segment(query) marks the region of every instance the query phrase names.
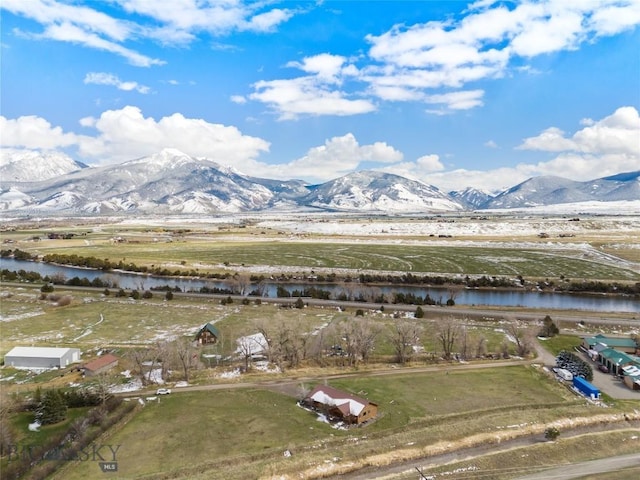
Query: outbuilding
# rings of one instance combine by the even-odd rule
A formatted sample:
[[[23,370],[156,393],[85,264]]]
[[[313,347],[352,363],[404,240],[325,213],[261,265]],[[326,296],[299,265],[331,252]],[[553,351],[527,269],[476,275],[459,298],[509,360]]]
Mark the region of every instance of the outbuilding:
[[[79,349],[75,348],[39,347],[15,347],[5,355],[4,362],[5,366],[9,366],[21,369],[30,369],[39,370],[55,368],[64,368],[73,363],[79,362],[81,353]]]
[[[84,364],[83,369],[84,374],[88,376],[95,376],[108,371],[118,365],[119,358],[112,354],[107,353],[91,361]]]

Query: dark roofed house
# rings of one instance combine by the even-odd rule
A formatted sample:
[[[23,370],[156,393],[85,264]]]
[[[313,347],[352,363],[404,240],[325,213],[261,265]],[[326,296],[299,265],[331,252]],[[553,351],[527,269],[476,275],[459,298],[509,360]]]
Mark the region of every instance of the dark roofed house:
[[[210,323],[206,323],[197,333],[195,338],[198,344],[204,345],[209,344],[213,344],[217,343],[220,337],[220,333],[218,329]]]
[[[101,356],[96,359],[86,363],[83,367],[84,374],[88,376],[94,376],[104,372],[108,371],[118,365],[119,358],[114,355],[108,353]]]
[[[373,419],[377,416],[378,409],[378,405],[367,400],[329,386],[321,385],[316,387],[303,399],[302,404],[326,415],[331,419],[341,420],[350,425],[358,425]]]

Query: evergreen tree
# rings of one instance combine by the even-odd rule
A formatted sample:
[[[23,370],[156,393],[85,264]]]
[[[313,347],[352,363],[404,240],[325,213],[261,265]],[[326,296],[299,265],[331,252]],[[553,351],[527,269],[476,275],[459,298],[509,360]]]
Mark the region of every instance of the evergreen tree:
[[[60,422],[66,419],[67,411],[67,405],[63,396],[58,389],[46,390],[42,395],[41,400],[36,413],[36,418],[41,425],[54,424]]]

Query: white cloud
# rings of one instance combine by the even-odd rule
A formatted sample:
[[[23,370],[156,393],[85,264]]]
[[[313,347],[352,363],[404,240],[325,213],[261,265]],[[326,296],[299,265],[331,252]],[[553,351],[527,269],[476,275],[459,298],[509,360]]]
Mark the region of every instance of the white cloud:
[[[430,95],[426,97],[424,101],[430,104],[444,104],[448,110],[467,110],[479,106],[483,104],[482,99],[484,92],[483,90],[471,90],[469,91],[459,91],[441,94]]]
[[[65,133],[61,127],[54,127],[46,120],[40,117],[34,116],[22,116],[16,119],[8,119],[0,115],[0,131],[2,131],[0,138],[0,145],[3,147],[9,147],[41,150],[51,150],[75,145],[79,140],[78,136],[73,133]]]
[[[512,59],[519,58],[525,61],[539,55],[578,48],[584,43],[605,35],[612,35],[640,24],[640,3],[635,0],[598,0],[579,2],[561,0],[533,1],[525,0],[509,8],[495,1],[476,2],[465,11],[462,20],[433,21],[414,25],[396,25],[388,31],[379,35],[369,35],[365,38],[370,44],[369,59],[377,63],[363,69],[363,79],[370,84],[370,92],[384,100],[407,101],[437,99],[441,92],[429,93],[428,90],[447,88],[462,88],[471,81],[504,77]],[[477,96],[474,102],[447,105],[451,109],[472,108],[482,105]],[[519,69],[530,67],[519,65],[513,67]],[[443,109],[433,113],[446,113]]]
[[[245,104],[247,101],[246,97],[245,97],[241,95],[232,95],[230,98],[230,99],[233,103],[240,104]]]
[[[397,162],[402,159],[402,153],[384,142],[377,142],[367,145],[360,145],[353,134],[348,134],[326,140],[323,145],[311,148],[307,152],[303,157],[284,164],[272,165],[254,162],[247,171],[251,171],[253,175],[286,180],[294,178],[299,178],[311,182],[324,182],[352,172],[358,169],[359,165],[363,162],[384,164]]]
[[[154,65],[161,65],[166,62],[156,59],[154,59],[127,48],[115,42],[105,39],[94,33],[88,31],[69,22],[65,22],[61,24],[48,25],[43,33],[37,37],[79,44],[88,47],[113,53],[121,56],[128,60],[131,65],[142,67],[148,67]]]
[[[416,161],[416,163],[421,170],[432,172],[444,170],[444,166],[441,162],[438,155],[431,154],[420,157]]]
[[[187,118],[179,113],[163,117],[157,121],[150,117],[144,117],[140,109],[132,106],[127,106],[119,110],[110,110],[103,112],[99,118],[82,119],[81,123],[85,126],[91,126],[97,130],[97,136],[79,143],[79,151],[83,156],[106,161],[121,161],[155,153],[166,147],[175,148],[193,156],[203,156],[226,165],[232,165],[258,156],[260,152],[268,151],[269,143],[260,138],[243,135],[236,127],[210,123],[202,119]]]
[[[320,77],[308,76],[287,80],[258,81],[254,86],[255,91],[248,98],[265,103],[278,113],[280,120],[291,120],[303,115],[334,115],[341,116],[366,113],[376,110],[375,104],[366,99],[350,99],[345,92],[338,90],[332,90]]]
[[[58,0],[3,0],[0,7],[15,14],[34,20],[44,27],[43,33],[28,34],[31,38],[49,39],[79,44],[86,47],[107,51],[124,57],[132,65],[145,67],[164,64],[161,60],[152,58],[125,46],[126,42],[143,38],[155,40],[164,44],[185,45],[195,40],[198,33],[207,32],[212,35],[223,35],[235,31],[271,32],[298,12],[293,10],[269,8],[269,3],[233,0],[217,2],[202,2],[198,0],[151,1],[147,0],[118,0],[111,3],[112,15],[91,8],[91,2],[84,6]],[[115,16],[122,14],[129,17],[126,21]]]
[[[102,113],[99,118],[85,117],[79,122],[82,127],[95,130],[94,135],[81,135],[70,132],[64,132],[61,127],[54,127],[45,119],[33,116],[21,117],[14,120],[0,116],[0,128],[3,132],[1,147],[24,148],[39,150],[50,150],[64,148],[76,148],[83,161],[90,163],[95,162],[110,163],[128,160],[158,152],[165,148],[175,148],[195,157],[206,157],[225,165],[237,165],[241,167],[261,153],[269,150],[269,143],[261,138],[244,135],[236,127],[206,122],[205,120],[188,118],[179,113],[163,117],[157,121],[150,117],[144,117],[140,109],[132,106],[127,106],[119,110],[109,110]]]
[[[484,145],[485,147],[494,149],[499,148],[497,143],[493,140],[488,140],[488,141],[484,143]]]
[[[601,154],[609,155],[614,154],[628,155],[639,160],[636,165],[640,165],[640,117],[637,110],[632,106],[619,107],[613,114],[599,121],[595,121],[591,119],[582,119],[581,124],[586,126],[569,138],[559,129],[554,127],[548,128],[539,135],[535,137],[526,138],[518,148],[530,150],[538,150],[552,152],[570,152],[592,154],[596,155]]]
[[[290,19],[294,14],[292,10],[274,9],[269,11],[255,15],[249,19],[249,20],[243,28],[244,29],[260,32],[269,32],[274,31],[276,27]]]
[[[344,56],[334,55],[325,53],[309,57],[305,57],[301,63],[297,62],[290,62],[286,65],[289,67],[295,67],[308,73],[313,74],[323,81],[330,82],[338,81],[338,76],[341,72],[342,67],[346,60]]]
[[[150,92],[150,88],[147,86],[139,84],[134,81],[123,81],[113,74],[101,72],[90,72],[85,75],[84,82],[86,84],[106,85],[113,86],[124,91],[130,91],[134,90],[142,94],[146,94]]]
[[[377,170],[402,176],[412,179],[422,181],[426,178],[428,178],[430,174],[444,170],[445,168],[441,161],[439,156],[435,154],[430,154],[419,157],[415,162],[402,162],[379,168]]]
[[[640,167],[640,115],[634,107],[626,106],[619,108],[612,114],[600,120],[584,119],[579,123],[585,127],[570,136],[556,127],[548,127],[539,136],[526,138],[517,149],[542,151],[557,154],[553,159],[532,164],[521,163],[515,166],[485,171],[473,171],[460,169],[421,176],[416,178],[447,190],[455,190],[470,185],[490,190],[497,190],[512,186],[534,176],[547,175],[559,176],[579,181],[586,181],[628,171],[637,171]],[[404,167],[409,171],[420,172],[417,167]]]

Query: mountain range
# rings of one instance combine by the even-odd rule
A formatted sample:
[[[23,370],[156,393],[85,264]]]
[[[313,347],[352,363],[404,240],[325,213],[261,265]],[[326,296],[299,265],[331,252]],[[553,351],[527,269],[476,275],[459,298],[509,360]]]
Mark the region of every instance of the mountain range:
[[[166,149],[156,154],[116,165],[89,167],[63,154],[3,151],[0,157],[0,210],[17,214],[112,214],[124,212],[140,214],[200,214],[233,213],[270,210],[290,210],[386,213],[442,213],[468,210],[507,209],[590,201],[640,200],[640,170],[583,182],[550,176],[534,177],[496,195],[468,187],[459,191],[443,192],[433,186],[393,174],[370,171],[355,172],[319,185],[308,185],[300,180],[282,181],[251,177],[204,158],[195,158],[174,149]]]

